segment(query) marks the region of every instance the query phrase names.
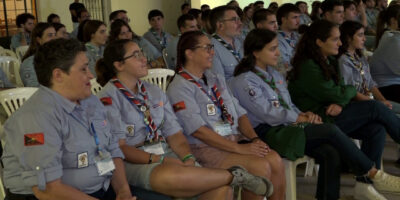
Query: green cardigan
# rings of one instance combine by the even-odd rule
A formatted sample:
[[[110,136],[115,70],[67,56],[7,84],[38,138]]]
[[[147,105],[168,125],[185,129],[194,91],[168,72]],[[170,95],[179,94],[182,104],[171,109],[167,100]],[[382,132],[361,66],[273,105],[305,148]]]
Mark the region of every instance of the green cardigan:
[[[327,80],[324,76],[322,71],[318,64],[311,59],[309,59],[302,64],[300,70],[298,77],[294,80],[289,81],[288,88],[293,102],[301,111],[311,111],[321,116],[324,122],[334,122],[333,118],[325,114],[327,106],[331,104],[337,104],[343,107],[345,106],[356,96],[357,92],[355,87],[351,85],[345,85],[342,77],[337,85],[333,80]],[[339,72],[338,63],[336,59],[329,56],[328,60]]]

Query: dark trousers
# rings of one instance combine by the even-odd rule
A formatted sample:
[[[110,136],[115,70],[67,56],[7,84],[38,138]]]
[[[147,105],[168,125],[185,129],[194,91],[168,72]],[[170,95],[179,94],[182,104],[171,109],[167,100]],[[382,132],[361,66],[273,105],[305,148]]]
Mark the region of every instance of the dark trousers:
[[[167,196],[154,192],[135,187],[131,186],[130,187],[133,196],[136,196],[138,200],[142,199],[143,200],[171,200],[171,198]],[[116,199],[116,195],[110,184],[110,186],[107,191],[101,190],[91,194],[87,194],[98,199],[103,200],[114,200]],[[13,194],[8,191],[5,200],[38,200],[35,196],[31,195],[25,195]]]
[[[362,140],[361,150],[376,164],[376,168],[380,169],[381,160],[385,141],[384,140],[387,132],[395,142],[400,143],[400,120],[393,111],[392,111],[379,101],[356,101],[358,102],[353,102],[344,107],[340,115],[335,118],[335,124],[347,135],[352,138]]]
[[[390,86],[380,87],[379,90],[386,99],[389,100],[394,101],[400,103],[400,85],[388,85]]]

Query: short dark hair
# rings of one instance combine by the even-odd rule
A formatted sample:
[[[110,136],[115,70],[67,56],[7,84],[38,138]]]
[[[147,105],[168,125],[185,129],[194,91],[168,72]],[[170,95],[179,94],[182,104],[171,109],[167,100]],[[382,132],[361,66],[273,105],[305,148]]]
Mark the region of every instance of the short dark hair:
[[[259,5],[260,4],[264,5],[264,2],[262,1],[257,1],[253,3],[255,4],[254,5],[255,7]]]
[[[18,28],[21,28],[21,24],[25,24],[29,19],[35,20],[35,18],[32,14],[28,13],[23,13],[19,15],[16,18],[16,24]]]
[[[334,7],[339,6],[343,6],[342,2],[338,0],[326,0],[322,2],[320,7],[322,11],[322,15],[323,15],[327,12],[330,12],[334,10]]]
[[[231,10],[232,10],[236,12],[238,11],[234,8],[236,7],[226,6],[220,6],[211,10],[210,17],[209,15],[210,24],[212,28],[212,31],[215,32],[217,27],[217,22],[223,19],[224,16],[226,11]]]
[[[298,1],[294,4],[298,7],[302,4],[306,4],[306,5],[308,4],[304,1]]]
[[[185,3],[181,5],[181,10],[182,12],[185,8],[186,7],[190,6],[189,7],[191,6],[187,3]]]
[[[257,27],[257,23],[261,22],[268,19],[266,18],[271,15],[275,15],[272,11],[268,9],[262,8],[263,9],[259,9],[254,12],[252,19],[254,26]]]
[[[60,23],[51,23],[54,28],[55,28],[56,32],[61,28],[65,27],[65,25]]]
[[[149,11],[148,15],[148,19],[149,21],[154,17],[160,16],[160,17],[164,18],[164,16],[162,12],[163,11],[157,10],[159,9],[156,9]]]
[[[188,12],[188,14],[192,15],[197,19],[202,12],[200,11],[202,10],[192,8],[192,10],[191,8]]]
[[[123,13],[127,14],[127,11],[125,10],[117,10],[112,12],[111,12],[109,16],[109,21],[112,21],[116,19],[119,13]]]
[[[342,2],[344,9],[345,10],[351,6],[351,5],[358,6],[355,4],[357,3],[351,0],[346,0],[342,1]]]
[[[77,18],[81,18],[82,13],[87,12],[89,11],[85,8],[80,8],[82,9],[79,9],[75,12],[77,12]]]
[[[289,13],[293,12],[296,13],[300,13],[300,11],[298,7],[291,3],[286,3],[282,5],[278,8],[276,15],[278,24],[279,25],[283,24],[282,23],[282,17],[288,17]]]
[[[47,22],[49,23],[53,23],[52,22],[54,18],[60,18],[57,14],[51,13],[47,18]]]
[[[178,29],[182,28],[180,27],[185,27],[185,23],[186,21],[190,21],[195,20],[195,17],[193,15],[189,14],[185,14],[181,15],[178,19],[177,22]]]
[[[38,81],[42,85],[48,87],[52,87],[52,82],[51,82],[53,70],[58,68],[67,73],[69,73],[70,68],[74,64],[76,56],[78,55],[78,53],[86,51],[85,46],[76,39],[66,39],[60,38],[48,42],[39,47],[34,57],[34,65]]]
[[[92,34],[95,34],[97,30],[98,30],[101,25],[105,25],[104,22],[97,20],[90,20],[84,25],[83,30],[83,42],[89,42],[91,39]]]
[[[201,10],[208,8],[209,8],[211,7],[207,4],[203,4],[202,6],[201,4]]]

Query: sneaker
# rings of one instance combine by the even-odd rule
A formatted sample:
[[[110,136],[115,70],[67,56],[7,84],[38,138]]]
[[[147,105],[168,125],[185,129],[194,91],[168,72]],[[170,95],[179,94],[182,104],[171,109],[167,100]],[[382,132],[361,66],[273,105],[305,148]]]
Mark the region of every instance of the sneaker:
[[[237,186],[241,186],[245,189],[250,191],[256,194],[257,195],[267,196],[268,197],[272,195],[273,191],[273,186],[271,182],[267,179],[263,177],[257,176],[251,174],[244,168],[240,166],[233,166],[227,170],[234,176],[230,185],[234,187]]]
[[[371,178],[372,182],[373,181],[374,188],[381,192],[398,193],[400,193],[400,178],[386,173],[379,169],[374,178]]]
[[[365,183],[359,182],[357,180],[354,190],[354,199],[361,200],[387,200],[385,197],[376,191],[372,184]]]

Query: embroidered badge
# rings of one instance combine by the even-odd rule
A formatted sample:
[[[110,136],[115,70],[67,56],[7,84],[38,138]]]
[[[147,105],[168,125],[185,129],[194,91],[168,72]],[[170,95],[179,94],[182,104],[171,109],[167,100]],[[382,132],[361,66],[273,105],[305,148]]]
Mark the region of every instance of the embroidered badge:
[[[78,162],[78,168],[83,168],[88,166],[88,152],[85,152],[78,154],[78,158],[77,156]]]
[[[216,111],[215,106],[214,104],[207,104],[207,113],[209,116],[216,115]]]
[[[42,133],[33,133],[29,134],[25,134],[24,137],[24,145],[26,146],[43,145],[45,140],[44,139],[44,134]]]
[[[184,101],[181,101],[173,105],[174,112],[177,112],[181,110],[185,110],[186,108]]]
[[[112,101],[111,97],[104,97],[99,100],[103,103],[103,105],[107,106],[108,105],[112,105]]]
[[[161,101],[157,104],[153,105],[153,108],[162,107],[163,107],[164,103],[163,105],[163,101]]]
[[[129,136],[134,136],[134,125],[127,125],[126,127],[127,133]]]

